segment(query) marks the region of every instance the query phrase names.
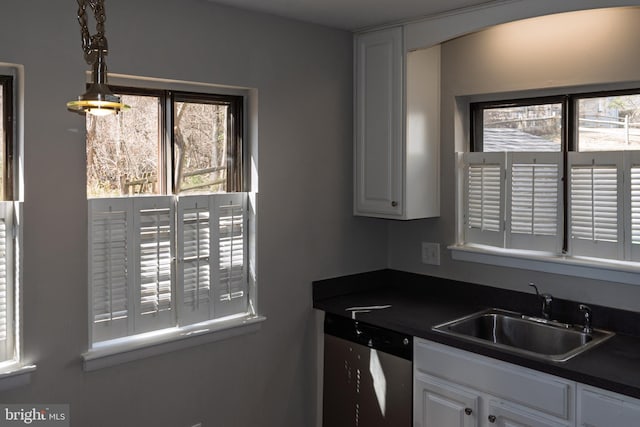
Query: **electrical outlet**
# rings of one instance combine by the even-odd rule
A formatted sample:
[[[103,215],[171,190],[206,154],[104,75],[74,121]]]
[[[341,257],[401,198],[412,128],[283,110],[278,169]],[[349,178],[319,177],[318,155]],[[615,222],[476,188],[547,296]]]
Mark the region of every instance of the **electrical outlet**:
[[[440,244],[438,243],[422,242],[422,263],[426,264],[435,265],[440,265]]]

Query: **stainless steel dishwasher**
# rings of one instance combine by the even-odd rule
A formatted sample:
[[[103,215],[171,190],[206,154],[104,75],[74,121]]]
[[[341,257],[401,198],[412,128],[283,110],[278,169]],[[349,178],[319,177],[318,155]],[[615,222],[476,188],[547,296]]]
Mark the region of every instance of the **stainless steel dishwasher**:
[[[323,427],[410,427],[412,423],[412,337],[366,324],[353,319],[338,316],[327,313],[325,317],[324,330],[324,375],[323,398]]]

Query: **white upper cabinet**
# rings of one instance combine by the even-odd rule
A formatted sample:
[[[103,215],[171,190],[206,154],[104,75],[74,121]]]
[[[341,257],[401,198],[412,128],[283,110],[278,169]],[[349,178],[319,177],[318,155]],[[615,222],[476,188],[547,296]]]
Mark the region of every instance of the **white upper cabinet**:
[[[387,29],[355,35],[355,194],[354,213],[358,215],[397,219],[412,219],[439,216],[439,190],[440,46],[405,53],[402,26]]]

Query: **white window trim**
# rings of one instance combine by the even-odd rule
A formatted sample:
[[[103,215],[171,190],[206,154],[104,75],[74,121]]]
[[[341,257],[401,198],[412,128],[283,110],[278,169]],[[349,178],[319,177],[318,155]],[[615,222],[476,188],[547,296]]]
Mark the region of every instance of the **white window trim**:
[[[22,171],[24,170],[23,156],[24,148],[24,79],[25,73],[24,66],[19,64],[0,62],[0,74],[13,75],[14,107],[14,157],[16,162],[14,180],[14,217],[16,221],[14,225],[16,236],[16,244],[14,248],[14,257],[16,261],[16,270],[13,278],[14,300],[14,354],[14,358],[0,363],[0,392],[30,384],[32,374],[36,369],[36,365],[25,360],[22,353],[23,345],[23,330],[22,289],[23,277],[21,262],[23,258],[22,241],[22,214],[24,195],[24,183]]]
[[[513,268],[517,268],[578,277],[635,285],[640,285],[640,263],[564,255],[558,255],[551,253],[512,249],[496,248],[482,245],[462,244],[448,246],[454,260],[471,262]]]
[[[8,363],[0,365],[0,392],[29,384],[31,380],[31,375],[36,369],[36,365],[22,365],[20,362],[10,361]]]
[[[92,371],[169,352],[218,341],[241,335],[257,332],[261,327],[261,323],[267,319],[263,315],[243,315],[209,321],[182,327],[174,327],[97,343],[88,351],[82,355],[84,371]]]

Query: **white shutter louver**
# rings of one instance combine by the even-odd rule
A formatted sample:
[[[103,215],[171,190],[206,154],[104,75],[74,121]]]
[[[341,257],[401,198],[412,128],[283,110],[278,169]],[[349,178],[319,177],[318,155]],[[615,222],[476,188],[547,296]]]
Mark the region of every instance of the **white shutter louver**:
[[[500,165],[488,164],[490,165],[470,165],[468,170],[469,176],[469,183],[468,187],[469,195],[468,203],[469,221],[468,220],[469,227],[484,230],[498,232],[501,227],[501,219],[500,215],[501,209],[501,170]]]
[[[465,163],[465,240],[469,243],[481,243],[500,247],[504,247],[504,175],[505,153],[485,153],[465,153],[464,159]]]
[[[620,192],[623,158],[621,153],[609,153],[605,152],[591,153],[572,153],[569,156],[570,181],[569,188],[569,230],[572,254],[605,258],[623,259],[622,214],[618,209],[623,205],[622,190]]]
[[[181,196],[178,201],[178,289],[181,294],[182,308],[180,315],[180,324],[189,324],[210,319],[212,310],[211,297],[212,267],[213,259],[211,255],[212,251],[211,209],[210,196]]]
[[[617,171],[615,167],[593,166],[595,167],[573,167],[571,173],[572,189],[572,196],[571,201],[573,209],[572,216],[573,221],[571,230],[573,238],[598,241],[617,242]]]
[[[0,202],[0,362],[13,358],[13,347],[14,339],[13,322],[13,267],[12,263],[13,259],[13,245],[14,209],[13,202]]]
[[[136,303],[137,311],[135,332],[143,332],[175,325],[173,287],[173,252],[174,216],[173,197],[166,197],[146,197],[134,198],[135,230],[136,247],[138,251],[136,266]]]
[[[640,166],[633,166],[630,171],[631,181],[631,242],[634,247],[640,247]],[[634,256],[632,260],[640,261],[640,256]]]
[[[93,341],[102,341],[129,335],[129,274],[130,250],[131,202],[125,199],[94,199],[89,201],[89,257],[90,261],[89,272],[92,314],[91,318]]]
[[[8,301],[7,262],[7,251],[6,249],[8,244],[7,227],[7,223],[5,219],[1,217],[0,222],[0,342],[6,342],[8,335],[8,326],[9,320],[7,315],[8,309]]]
[[[515,248],[559,252],[562,244],[562,237],[560,231],[562,204],[560,188],[561,182],[561,153],[529,153],[519,152],[508,154],[509,186],[507,202],[508,214],[507,247]]]
[[[214,196],[214,210],[217,223],[216,229],[217,253],[217,267],[214,294],[214,317],[218,318],[248,312],[248,289],[246,257],[246,249],[247,235],[246,230],[247,208],[247,193],[228,193]]]
[[[627,196],[625,209],[626,215],[625,227],[627,228],[625,235],[628,240],[625,250],[628,251],[627,259],[631,261],[640,262],[640,152],[635,152],[630,152],[625,155],[625,174],[628,178],[624,190],[626,196]]]
[[[90,262],[92,343],[177,326],[183,326],[209,320],[248,313],[247,244],[247,193],[225,193],[221,194],[176,197],[166,196],[104,199],[90,200]]]

